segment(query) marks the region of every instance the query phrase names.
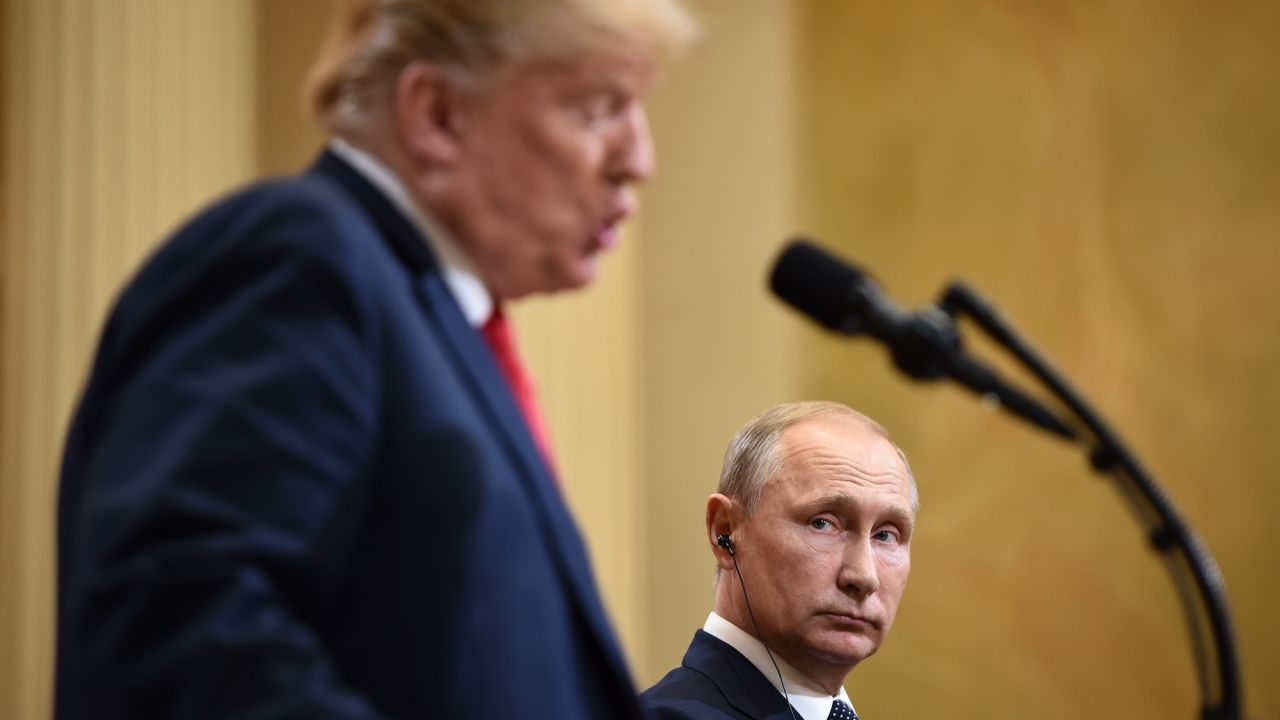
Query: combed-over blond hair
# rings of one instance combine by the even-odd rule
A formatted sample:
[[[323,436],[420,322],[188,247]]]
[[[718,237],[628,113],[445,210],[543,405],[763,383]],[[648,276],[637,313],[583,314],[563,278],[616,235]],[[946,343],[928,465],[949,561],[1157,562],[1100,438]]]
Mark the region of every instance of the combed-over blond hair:
[[[337,8],[326,44],[310,73],[306,100],[313,117],[330,135],[347,136],[361,129],[375,115],[389,107],[390,92],[401,69],[417,59],[432,61],[463,80],[479,78],[508,62],[566,54],[580,50],[611,47],[624,37],[648,44],[657,54],[679,49],[693,39],[697,27],[679,0],[343,0]]]

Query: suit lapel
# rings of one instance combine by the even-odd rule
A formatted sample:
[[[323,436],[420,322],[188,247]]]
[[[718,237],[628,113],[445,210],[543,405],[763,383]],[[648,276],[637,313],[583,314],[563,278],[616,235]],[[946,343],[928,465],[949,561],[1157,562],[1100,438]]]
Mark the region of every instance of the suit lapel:
[[[467,323],[440,275],[433,272],[423,277],[419,286],[428,310],[444,330],[443,335],[453,348],[456,370],[469,379],[472,392],[482,398],[492,418],[501,428],[504,444],[519,466],[518,476],[533,504],[540,512],[534,512],[544,532],[556,550],[554,554],[562,576],[570,587],[579,610],[612,666],[621,693],[627,697],[635,694],[626,665],[598,597],[582,541],[519,408],[481,335]]]
[[[384,196],[339,158],[326,151],[316,165],[316,171],[337,183],[358,202],[378,228],[384,240],[417,277],[417,289],[423,300],[424,309],[449,345],[459,372],[469,379],[473,393],[481,397],[501,433],[504,443],[523,471],[520,476],[536,493],[542,504],[561,506],[558,497],[547,492],[554,483],[509,389],[481,335],[466,320],[443,279],[437,262],[422,236]]]
[[[634,694],[628,672],[596,592],[585,550],[572,520],[510,390],[482,336],[466,320],[439,272],[439,266],[419,233],[384,196],[339,158],[325,151],[311,170],[337,184],[363,208],[394,252],[418,278],[417,286],[424,310],[450,350],[456,371],[467,380],[472,394],[479,398],[516,469],[518,479],[530,499],[543,531],[555,549],[554,556],[582,614],[614,668],[623,693]]]
[[[756,720],[792,720],[790,708],[786,700],[749,660],[731,646],[706,632],[698,630],[683,660],[683,665],[706,676],[718,687],[727,702],[736,710]]]

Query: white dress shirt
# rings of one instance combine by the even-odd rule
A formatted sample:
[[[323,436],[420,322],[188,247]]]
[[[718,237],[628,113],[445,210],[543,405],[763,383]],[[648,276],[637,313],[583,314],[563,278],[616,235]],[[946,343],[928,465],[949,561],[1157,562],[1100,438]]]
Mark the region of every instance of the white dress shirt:
[[[777,665],[776,671],[764,646],[757,638],[712,611],[703,626],[704,631],[731,646],[746,658],[782,694],[782,688],[778,676],[779,670],[786,684],[786,693],[793,708],[803,720],[827,720],[833,702],[838,698],[853,706],[846,691],[842,686],[838,695],[833,696],[820,689],[786,661],[774,654]]]
[[[481,280],[471,260],[437,221],[415,202],[399,178],[388,168],[373,156],[336,137],[328,143],[329,150],[346,162],[385,196],[420,233],[434,256],[440,262],[445,283],[470,325],[478,328],[484,325],[494,310],[493,298]]]

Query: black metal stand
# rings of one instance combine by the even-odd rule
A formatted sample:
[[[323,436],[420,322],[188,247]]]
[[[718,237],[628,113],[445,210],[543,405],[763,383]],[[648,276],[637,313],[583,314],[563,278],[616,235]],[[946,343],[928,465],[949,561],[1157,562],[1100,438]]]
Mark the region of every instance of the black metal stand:
[[[1240,720],[1243,711],[1238,660],[1221,571],[1203,543],[1180,517],[1171,500],[1108,426],[1067,382],[1002,320],[992,306],[959,281],[948,288],[938,305],[947,316],[967,315],[993,339],[1008,350],[1064,404],[1089,434],[1050,432],[1057,437],[1076,440],[1086,447],[1093,468],[1099,473],[1111,475],[1144,528],[1155,551],[1161,556],[1170,572],[1187,619],[1203,704],[1201,716],[1204,720]],[[1032,423],[1044,429],[1043,423]]]
[[[770,274],[769,285],[779,298],[831,330],[848,335],[867,335],[887,345],[896,366],[904,373],[919,380],[949,379],[998,403],[1004,410],[1059,438],[1084,445],[1096,472],[1111,475],[1169,570],[1186,616],[1203,700],[1203,720],[1240,720],[1242,711],[1239,669],[1222,576],[1209,551],[1180,517],[1169,498],[1113,432],[1068,383],[1002,320],[992,306],[962,283],[952,283],[938,303],[910,313],[889,300],[865,271],[800,237],[781,253]],[[955,319],[966,314],[998,343],[1015,355],[1071,413],[1066,419],[1000,377],[994,370],[965,352]]]

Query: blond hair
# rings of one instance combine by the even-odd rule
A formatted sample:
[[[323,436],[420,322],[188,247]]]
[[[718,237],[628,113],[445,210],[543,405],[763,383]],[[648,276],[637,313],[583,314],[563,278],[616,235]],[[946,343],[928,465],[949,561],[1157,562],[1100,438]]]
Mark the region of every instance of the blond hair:
[[[526,59],[549,58],[589,49],[608,49],[622,37],[639,41],[654,52],[664,53],[682,48],[696,36],[696,25],[679,0],[343,0],[337,9],[326,44],[311,71],[307,89],[307,105],[319,125],[332,135],[346,136],[361,129],[372,116],[388,108],[391,89],[403,67],[419,59],[433,62],[461,81],[475,80],[506,64]]]
[[[726,451],[718,492],[742,504],[745,513],[750,516],[760,501],[767,483],[780,472],[783,460],[780,450],[780,443],[783,433],[789,428],[803,421],[821,417],[836,416],[849,418],[859,422],[872,432],[893,444],[886,429],[874,420],[840,403],[825,401],[803,401],[783,404],[773,407],[749,421],[733,436]],[[904,452],[894,443],[895,448],[907,471],[913,511],[919,508],[918,493],[915,480]]]

